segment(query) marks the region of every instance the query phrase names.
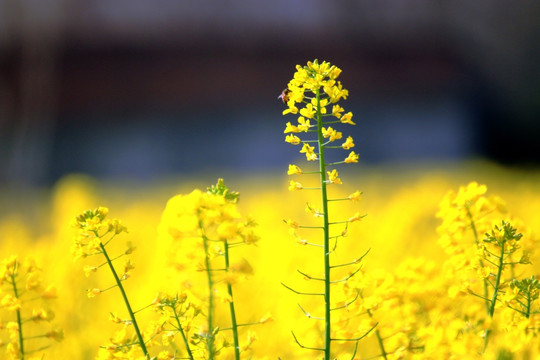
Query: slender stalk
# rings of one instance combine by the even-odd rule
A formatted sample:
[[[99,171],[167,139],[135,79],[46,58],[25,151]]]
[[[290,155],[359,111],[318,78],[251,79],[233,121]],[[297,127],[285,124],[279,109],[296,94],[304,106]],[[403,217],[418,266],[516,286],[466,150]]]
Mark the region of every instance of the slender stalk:
[[[526,313],[524,314],[527,319],[529,319],[530,315],[531,307],[531,296],[530,291],[527,295],[527,300]]]
[[[106,259],[110,269],[115,279],[117,285],[122,295],[125,304],[131,319],[138,341],[138,342],[145,357],[149,359],[150,357],[143,338],[134,314],[121,281],[106,250],[104,245],[100,241],[100,247],[102,252]]]
[[[322,132],[322,118],[320,102],[320,93],[318,89],[316,90],[317,114],[317,128],[319,151],[319,165],[322,203],[324,242],[324,289],[325,309],[324,354],[324,360],[330,360],[331,348],[331,324],[330,283],[331,285],[330,271],[331,267],[330,262],[329,220],[327,191],[326,174],[324,145],[324,140]]]
[[[470,222],[471,229],[472,229],[476,245],[478,245],[480,242],[478,234],[474,220],[471,213],[470,212],[468,208],[467,210],[467,214],[469,218]],[[490,309],[490,303],[488,299],[489,294],[488,283],[486,279],[484,279],[483,282],[484,298],[486,298],[485,304],[486,310],[489,315]],[[479,261],[479,266],[483,268],[484,266],[483,262],[480,258]]]
[[[504,259],[504,242],[503,242],[501,247],[501,251],[499,259],[499,264],[495,282],[494,287],[494,289],[489,312],[490,317],[493,317],[495,309],[496,302],[501,279],[501,276],[504,265],[503,263]]]
[[[190,360],[194,360],[194,358],[190,348],[189,343],[183,329],[179,319],[179,317],[175,307],[174,306],[172,307],[174,314],[177,323],[178,329],[181,334],[184,344]]]
[[[240,360],[240,350],[238,334],[238,328],[236,316],[235,311],[233,293],[231,284],[227,282],[227,287],[228,293],[232,301],[229,304],[231,320],[231,324],[233,335],[234,348],[235,360]],[[229,245],[226,239],[224,243],[225,252],[224,250],[225,260],[225,266],[228,272],[229,266]]]
[[[21,312],[20,309],[17,309],[16,312],[18,328],[19,346],[20,346],[21,360],[24,360],[25,356],[23,335],[22,326]],[[13,293],[14,293],[16,299],[19,299],[18,291],[16,283],[15,274],[15,270],[11,275],[11,281],[13,289]]]
[[[493,293],[490,307],[488,311],[489,316],[492,318],[494,314],[495,310],[496,302],[501,279],[501,275],[503,270],[504,264],[505,246],[504,248],[505,242],[503,241],[501,245],[501,249],[499,257],[499,262],[498,269],[495,281]],[[490,331],[489,328],[486,332],[484,340],[483,353],[485,352],[489,339]]]
[[[214,286],[211,268],[209,252],[209,248],[208,244],[209,240],[204,233],[204,228],[201,220],[199,220],[199,227],[200,231],[201,231],[205,253],[205,260],[207,277],[209,294],[208,308],[207,321],[208,333],[207,338],[208,360],[214,360],[214,338],[213,319],[214,297]]]
[[[379,347],[381,351],[381,356],[386,360],[388,359],[387,355],[388,355],[384,346],[383,338],[382,337],[379,330],[377,329],[376,328],[375,333],[378,343]],[[367,308],[367,312],[370,318],[373,318],[372,312],[368,309]]]

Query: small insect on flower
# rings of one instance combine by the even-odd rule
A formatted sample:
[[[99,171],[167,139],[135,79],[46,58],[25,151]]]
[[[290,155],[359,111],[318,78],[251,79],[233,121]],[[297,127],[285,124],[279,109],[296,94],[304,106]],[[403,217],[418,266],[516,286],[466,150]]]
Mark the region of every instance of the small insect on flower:
[[[287,103],[289,99],[290,92],[292,92],[287,88],[286,87],[278,97],[278,99],[280,99],[284,102],[282,103]]]

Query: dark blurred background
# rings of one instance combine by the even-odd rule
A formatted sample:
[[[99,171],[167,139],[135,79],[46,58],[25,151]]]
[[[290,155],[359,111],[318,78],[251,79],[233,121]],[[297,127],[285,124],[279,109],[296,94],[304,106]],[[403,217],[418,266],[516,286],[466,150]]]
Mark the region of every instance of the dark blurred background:
[[[102,178],[156,179],[167,175],[226,169],[243,173],[276,169],[282,173],[298,150],[283,142],[284,123],[295,119],[281,116],[284,106],[277,98],[298,65],[317,58],[338,65],[343,71],[341,79],[351,96],[341,105],[353,113],[357,126],[350,130],[364,163],[387,163],[458,160],[480,157],[510,165],[537,166],[540,161],[540,36],[540,1],[486,1],[380,0],[360,1],[284,0],[262,1],[219,0],[178,1],[168,0],[0,0],[0,185],[49,185],[66,173],[81,172]]]

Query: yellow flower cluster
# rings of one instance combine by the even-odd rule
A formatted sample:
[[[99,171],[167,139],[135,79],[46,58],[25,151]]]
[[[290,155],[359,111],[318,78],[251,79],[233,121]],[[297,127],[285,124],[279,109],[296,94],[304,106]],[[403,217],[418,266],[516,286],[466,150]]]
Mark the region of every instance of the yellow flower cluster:
[[[118,288],[120,292],[130,319],[123,320],[113,313],[111,319],[114,323],[123,324],[122,329],[116,332],[108,344],[101,348],[96,359],[100,360],[129,359],[146,359],[148,355],[147,346],[153,345],[151,340],[161,331],[161,327],[152,323],[146,331],[142,332],[140,328],[122,283],[130,277],[130,271],[134,269],[133,263],[128,259],[121,268],[121,273],[113,263],[121,258],[132,253],[135,248],[129,241],[127,247],[118,255],[111,257],[107,248],[111,246],[111,242],[117,235],[128,231],[120,219],[106,219],[109,211],[107,207],[99,207],[92,210],[88,210],[77,216],[73,222],[77,232],[73,239],[72,252],[76,259],[97,255],[103,255],[102,263],[97,265],[85,265],[83,269],[86,277],[95,272],[102,267],[108,267],[114,277],[115,283],[105,289],[97,288],[87,289],[87,297],[93,298],[111,289]]]
[[[343,133],[328,125],[338,123],[354,125],[351,111],[343,115],[344,110],[341,106],[336,104],[339,100],[348,98],[348,90],[342,88],[341,82],[336,80],[341,72],[339,68],[327,62],[318,63],[316,59],[314,62],[309,62],[303,67],[297,65],[295,74],[281,98],[289,106],[282,114],[300,114],[297,120],[299,124],[295,125],[288,122],[284,131],[286,135],[285,141],[294,145],[303,144],[300,153],[305,154],[307,161],[317,161],[323,148],[341,148],[347,150],[355,146],[353,140],[350,136],[339,146],[333,146],[334,142],[343,138]],[[318,152],[315,151],[315,147],[310,145],[311,142],[317,142],[317,140],[301,140],[297,135],[287,133],[299,133],[302,132],[319,132]],[[359,155],[352,151],[344,160],[333,164],[358,162]],[[333,104],[331,112],[326,108]],[[304,105],[299,109],[296,104]],[[325,143],[322,139],[328,139]],[[331,120],[336,118],[339,120]]]
[[[197,236],[203,228],[206,236],[218,240],[227,240],[235,242],[241,242],[247,244],[255,244],[259,239],[254,230],[255,222],[250,218],[242,219],[235,204],[227,201],[223,196],[206,193],[199,190],[195,190],[187,195],[177,195],[170,199],[163,214],[161,225],[162,229],[175,239],[179,239],[183,237]]]
[[[77,230],[77,235],[73,238],[72,251],[75,259],[84,258],[102,253],[102,239],[108,235],[111,237],[106,241],[108,242],[115,236],[123,232],[127,232],[127,228],[122,223],[120,219],[106,219],[109,210],[105,207],[99,207],[95,209],[86,211],[75,218],[73,225]],[[88,269],[85,273],[88,273]]]
[[[350,312],[358,312],[366,314],[358,329],[348,336],[357,336],[374,324],[379,324],[373,334],[380,351],[365,356],[389,359],[440,359],[459,358],[476,359],[499,358],[536,358],[540,353],[538,342],[540,331],[540,284],[524,253],[531,253],[535,248],[507,221],[494,221],[501,216],[502,200],[496,197],[486,198],[487,187],[473,182],[460,188],[458,192],[450,191],[442,201],[437,216],[442,218],[442,224],[439,230],[445,240],[440,242],[450,257],[441,265],[433,261],[420,258],[406,259],[391,272],[381,272],[363,273],[344,283],[341,290],[349,301],[338,303],[333,306],[346,306]],[[339,323],[349,324],[351,320],[347,314],[340,314]],[[478,233],[478,228],[483,230],[488,226],[493,226],[483,234]],[[534,275],[521,278],[522,274],[532,271]],[[449,245],[448,238],[455,242]]]
[[[56,290],[53,285],[43,286],[41,276],[41,270],[32,258],[27,258],[22,264],[16,254],[0,262],[0,335],[2,335],[2,329],[6,331],[9,337],[8,343],[4,343],[0,336],[0,347],[5,345],[7,359],[42,359],[41,351],[50,345],[47,340],[62,341],[64,332],[60,329],[51,327],[50,322],[55,318],[54,313],[48,306],[47,301],[56,298]],[[33,336],[25,335],[29,331]],[[4,325],[5,320],[9,320]],[[4,315],[3,310],[7,311]]]
[[[160,228],[160,235],[172,240],[172,265],[181,272],[176,277],[178,282],[182,287],[182,294],[189,294],[189,302],[185,301],[187,295],[171,297],[165,297],[158,303],[163,315],[190,313],[188,322],[185,315],[178,315],[179,319],[170,336],[180,333],[185,345],[187,355],[197,359],[214,359],[228,352],[233,352],[236,360],[241,352],[247,352],[256,337],[249,331],[246,345],[241,345],[234,301],[232,285],[254,272],[253,268],[245,258],[235,262],[230,255],[230,250],[242,245],[255,245],[259,239],[255,231],[255,222],[251,217],[243,218],[237,209],[238,193],[232,192],[225,186],[223,180],[219,179],[217,184],[206,191],[195,190],[187,195],[177,195],[169,200],[163,213]],[[230,323],[227,327],[233,336],[229,336],[217,326],[214,313],[221,303],[230,308]],[[193,320],[203,310],[199,309],[204,309],[205,319]],[[198,285],[205,282],[209,285],[206,290]]]
[[[540,185],[534,176],[522,177],[523,173],[480,166],[474,169],[493,183],[489,190],[479,183],[457,187],[443,201],[440,212],[450,214],[437,223],[443,225],[438,236],[434,230],[434,210],[448,188],[469,174],[455,169],[432,172],[417,168],[397,184],[390,176],[350,171],[357,178],[362,178],[382,191],[371,191],[366,205],[374,215],[360,226],[349,226],[346,235],[331,254],[332,266],[350,260],[350,254],[362,254],[370,247],[369,260],[349,280],[332,284],[331,309],[340,309],[332,312],[332,339],[360,339],[373,325],[378,324],[359,344],[354,359],[540,359],[540,323],[538,238],[534,234],[540,223]],[[101,294],[113,279],[106,266],[99,267],[103,254],[85,258],[90,279],[73,269],[72,256],[64,256],[73,234],[66,226],[78,211],[106,200],[95,194],[121,194],[125,190],[105,183],[97,193],[86,182],[61,181],[43,204],[38,197],[24,206],[41,210],[37,218],[13,209],[0,215],[0,251],[8,258],[0,262],[0,359],[21,358],[16,308],[20,308],[25,359],[96,359],[145,359],[140,349],[132,345],[136,340],[131,322],[117,289]],[[303,221],[287,220],[287,226],[276,226],[288,211],[291,218],[320,224],[324,211],[318,198],[303,199],[295,208],[275,200],[301,195],[261,184],[280,180],[278,175],[272,178],[250,177],[234,181],[257,194],[241,199],[236,212],[252,212],[258,218],[257,234],[271,241],[259,241],[256,247],[232,247],[229,276],[219,269],[223,258],[220,240],[210,242],[216,283],[214,328],[219,327],[215,343],[216,359],[233,359],[233,343],[227,311],[232,298],[240,323],[264,323],[269,319],[259,315],[271,311],[275,321],[251,328],[257,331],[258,340],[244,327],[239,327],[239,346],[242,359],[322,359],[320,352],[299,347],[291,336],[291,329],[300,343],[307,347],[322,347],[323,315],[322,296],[299,296],[283,287],[279,280],[298,291],[321,293],[321,242],[318,236],[323,230],[303,228]],[[207,325],[208,301],[206,270],[197,266],[200,256],[184,257],[184,250],[194,253],[189,236],[193,235],[204,252],[200,235],[193,231],[174,238],[166,230],[163,238],[155,235],[164,206],[161,194],[175,191],[177,184],[141,189],[140,196],[122,198],[116,211],[130,228],[129,240],[138,246],[138,252],[113,262],[120,276],[136,262],[137,268],[128,282],[124,282],[138,320],[144,321],[141,331],[152,359],[189,359],[180,330],[182,328],[196,360],[208,358],[205,346],[209,333]],[[350,218],[363,194],[359,192],[341,192],[344,186],[328,188],[350,201],[330,204],[331,215],[337,220]],[[331,359],[351,359],[355,342],[332,341]],[[363,262],[356,257],[350,267],[335,267],[332,280],[339,281],[354,273]],[[121,234],[105,247],[113,258],[127,251]],[[499,188],[513,214],[523,217],[530,229],[503,208],[501,200],[489,195],[493,188]],[[16,266],[9,253],[33,253],[36,263],[20,258]],[[87,301],[85,288],[98,288],[96,300]],[[47,285],[51,280],[58,286],[62,306],[58,308],[54,288]],[[331,237],[341,234],[345,225],[331,225]],[[174,300],[181,326],[177,325],[173,308],[161,305]],[[13,291],[10,274],[17,274],[18,301]],[[288,228],[302,236],[297,243],[287,238]],[[507,254],[497,283],[502,247]],[[466,208],[472,209],[478,244]],[[67,341],[55,343],[63,335],[54,325],[64,328]],[[234,286],[233,297],[228,296],[227,282]],[[491,318],[485,305],[496,304]],[[167,255],[168,241],[175,244],[174,251]],[[297,269],[312,278],[293,275]],[[495,284],[499,283],[495,303],[493,299]],[[484,279],[488,287],[488,296],[484,297]],[[311,186],[305,175],[302,184]],[[111,323],[104,320],[110,312]],[[180,272],[169,268],[172,263]],[[51,345],[42,351],[30,352]]]
[[[438,324],[438,327],[452,326],[458,334],[470,334],[463,340],[471,343],[460,342],[461,349],[459,353],[451,343],[445,343],[449,354],[464,353],[465,349],[476,348],[480,354],[494,349],[489,346],[491,338],[501,336],[500,332],[503,328],[512,339],[513,348],[505,349],[512,352],[519,352],[528,346],[540,330],[537,325],[531,326],[531,321],[536,322],[535,305],[538,283],[534,277],[521,280],[517,277],[531,271],[529,258],[535,247],[534,238],[523,239],[523,235],[516,230],[516,224],[529,233],[519,220],[508,216],[504,202],[498,197],[486,197],[487,186],[472,182],[466,186],[461,186],[457,192],[449,191],[441,203],[437,216],[443,220],[438,230],[441,236],[439,243],[450,256],[443,266],[443,274],[446,278],[449,299],[455,304],[461,304],[458,309],[454,304],[453,315],[467,316],[469,320],[454,318],[452,323]],[[439,342],[433,346],[439,348],[443,345]]]

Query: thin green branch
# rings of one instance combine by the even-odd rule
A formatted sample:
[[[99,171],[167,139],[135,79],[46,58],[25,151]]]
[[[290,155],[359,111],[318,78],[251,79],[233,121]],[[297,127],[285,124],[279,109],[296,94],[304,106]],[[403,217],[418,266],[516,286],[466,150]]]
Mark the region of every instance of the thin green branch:
[[[324,318],[320,317],[315,317],[313,316],[308,312],[299,304],[298,305],[306,317],[311,318],[309,319],[321,320],[325,320]]]
[[[207,332],[206,343],[208,352],[209,360],[214,360],[214,331],[213,318],[214,296],[214,285],[213,281],[212,272],[207,269],[211,269],[209,249],[208,243],[208,239],[204,232],[204,228],[201,219],[199,219],[199,229],[201,232],[205,254],[205,261],[207,277],[209,299],[208,302],[207,325]]]
[[[193,354],[189,345],[186,335],[180,322],[178,314],[175,307],[171,306],[172,309],[174,313],[174,317],[176,321],[178,326],[177,328],[181,335],[187,352],[190,360],[194,360]]]
[[[125,291],[123,287],[122,282],[118,276],[113,264],[105,248],[104,244],[100,243],[100,248],[102,252],[106,259],[110,269],[115,279],[117,285],[120,291],[129,314],[138,340],[139,345],[145,357],[149,359],[149,354],[147,349],[143,338],[134,314]]]
[[[350,274],[346,277],[342,279],[338,280],[331,281],[332,284],[337,283],[344,282],[348,280],[354,276],[361,270],[362,266],[359,267],[359,268]]]
[[[16,309],[16,313],[18,329],[18,333],[19,347],[21,355],[21,360],[24,360],[25,356],[24,345],[24,341],[22,325],[21,313],[20,309]],[[11,274],[11,282],[13,290],[14,295],[17,300],[19,300],[19,295],[16,283],[16,281],[15,277],[18,272],[18,262],[16,262],[14,266],[15,268]]]
[[[240,348],[238,334],[238,330],[233,294],[231,282],[227,282],[227,290],[231,300],[229,303],[229,306],[231,321],[233,336],[234,348],[235,360],[240,360]],[[225,255],[224,253],[225,259],[225,267],[228,273],[230,264],[229,261],[229,245],[226,239],[224,242]]]
[[[322,293],[316,293],[300,292],[288,286],[282,282],[281,284],[286,288],[295,293],[300,295],[315,296],[323,296],[326,294]]]
[[[378,323],[377,323],[371,327],[368,331],[361,336],[357,338],[333,338],[330,340],[335,341],[342,341],[346,342],[351,341],[358,341],[364,338],[373,330],[377,327]]]
[[[304,276],[310,280],[326,281],[324,280],[326,279],[321,278],[317,278],[307,274],[308,273],[305,273],[297,269],[297,272]]]
[[[331,311],[335,311],[341,309],[346,308],[353,303],[359,298],[359,293],[357,290],[355,298],[341,306],[335,307],[336,308],[331,308]]]
[[[298,340],[296,336],[292,330],[291,332],[296,343],[302,348],[312,350],[321,351],[325,352],[327,350],[323,348],[308,347],[301,344]]]
[[[335,268],[339,267],[348,266],[352,265],[357,264],[361,261],[362,261],[365,256],[370,252],[370,249],[368,249],[362,256],[358,258],[351,262],[342,264],[335,265],[331,266],[331,268]]]

